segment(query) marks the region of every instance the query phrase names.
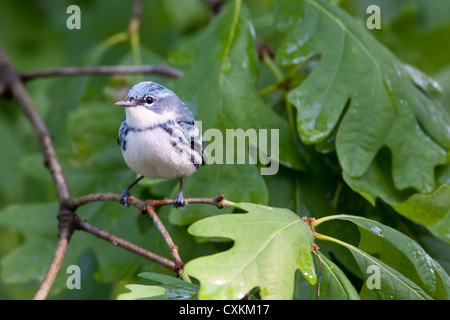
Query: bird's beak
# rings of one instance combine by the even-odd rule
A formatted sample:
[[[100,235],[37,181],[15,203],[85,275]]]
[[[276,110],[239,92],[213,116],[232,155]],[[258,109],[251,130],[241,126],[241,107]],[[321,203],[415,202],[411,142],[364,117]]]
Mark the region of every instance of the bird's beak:
[[[136,105],[135,101],[127,100],[120,100],[115,103],[115,105],[127,107],[137,106]]]

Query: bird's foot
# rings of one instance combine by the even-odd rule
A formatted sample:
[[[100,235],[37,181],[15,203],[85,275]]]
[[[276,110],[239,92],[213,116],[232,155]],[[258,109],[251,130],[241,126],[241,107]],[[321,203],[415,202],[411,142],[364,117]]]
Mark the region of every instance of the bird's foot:
[[[124,189],[120,196],[119,200],[120,204],[124,205],[126,208],[128,205],[128,199],[130,196],[129,189],[127,188],[125,189]]]
[[[174,207],[177,208],[186,206],[188,204],[185,200],[183,196],[182,192],[179,192],[175,199]]]

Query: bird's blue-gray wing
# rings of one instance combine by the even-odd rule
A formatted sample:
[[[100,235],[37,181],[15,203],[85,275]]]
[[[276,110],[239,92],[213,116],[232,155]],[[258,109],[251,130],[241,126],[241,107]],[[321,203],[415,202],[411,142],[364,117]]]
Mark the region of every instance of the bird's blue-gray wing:
[[[126,121],[126,117],[125,117],[119,129],[118,139],[118,143],[123,151],[125,151],[127,147],[127,140],[126,138],[129,131],[129,127]]]
[[[200,165],[207,165],[208,157],[207,153],[205,149],[205,145],[203,141],[201,132],[198,127],[193,120],[188,122],[182,121],[178,122],[178,123],[182,130],[184,137],[188,142],[193,153],[198,154],[201,158]]]

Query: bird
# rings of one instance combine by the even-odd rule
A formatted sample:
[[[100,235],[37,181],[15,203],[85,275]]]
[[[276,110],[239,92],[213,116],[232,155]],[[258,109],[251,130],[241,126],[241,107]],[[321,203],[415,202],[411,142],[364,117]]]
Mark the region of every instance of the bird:
[[[193,114],[183,101],[173,92],[160,84],[150,81],[145,81],[134,85],[129,91],[125,99],[115,102],[116,105],[125,107],[125,116],[119,128],[118,141],[125,162],[129,168],[140,176],[122,191],[119,202],[127,207],[131,188],[144,177],[150,178],[171,179],[178,178],[180,183],[180,190],[175,199],[174,208],[183,207],[187,204],[183,196],[183,181],[207,163],[208,158],[201,132],[195,122]]]

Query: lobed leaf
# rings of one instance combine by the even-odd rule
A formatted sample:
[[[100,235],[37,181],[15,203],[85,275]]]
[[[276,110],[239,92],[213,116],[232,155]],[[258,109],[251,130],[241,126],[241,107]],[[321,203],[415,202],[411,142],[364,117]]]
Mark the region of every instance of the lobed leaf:
[[[311,284],[316,283],[317,279],[310,250],[312,243],[312,231],[297,215],[286,209],[274,208],[247,203],[233,204],[237,208],[249,212],[245,214],[228,214],[211,217],[198,221],[190,226],[188,231],[195,236],[228,238],[234,241],[233,247],[227,251],[208,256],[195,259],[187,263],[185,267],[185,272],[200,281],[199,299],[236,299],[241,298],[256,286],[260,289],[260,294],[263,299],[291,299],[293,295],[295,272],[299,268],[306,280]]]
[[[367,268],[372,265],[380,268],[382,272],[381,279],[381,287],[372,291],[381,299],[409,299],[413,298],[426,299],[447,299],[450,295],[450,278],[441,266],[433,259],[414,241],[397,230],[374,221],[361,217],[345,215],[325,217],[324,220],[332,220],[336,219],[349,221],[357,225],[361,235],[361,239],[358,248],[346,245],[355,257],[363,275],[366,279],[371,275],[367,273]]]
[[[395,188],[399,190],[413,188],[422,193],[432,192],[436,186],[434,171],[435,167],[446,162],[445,149],[450,149],[450,118],[448,112],[425,91],[432,82],[426,76],[404,65],[343,10],[324,0],[306,0],[302,1],[277,1],[276,23],[283,27],[290,25],[294,28],[278,49],[278,60],[281,65],[290,65],[307,61],[315,57],[319,57],[317,64],[304,82],[289,93],[289,100],[298,108],[297,126],[300,136],[305,143],[318,143],[325,140],[336,127],[336,149],[339,161],[345,174],[354,179],[362,177],[367,171],[382,147],[387,146],[392,151],[392,178]]]
[[[150,285],[132,284],[124,286],[132,292],[119,295],[117,299],[122,300],[139,300],[143,299],[148,300],[188,300],[195,299],[197,295],[199,287],[197,285],[178,279],[166,275],[148,272],[138,274],[139,277],[160,283],[161,285]]]

